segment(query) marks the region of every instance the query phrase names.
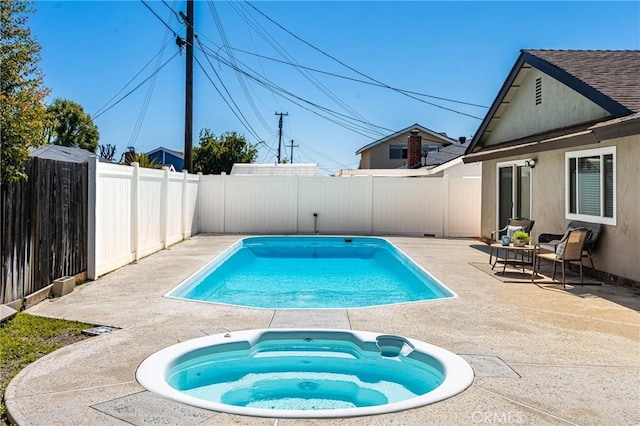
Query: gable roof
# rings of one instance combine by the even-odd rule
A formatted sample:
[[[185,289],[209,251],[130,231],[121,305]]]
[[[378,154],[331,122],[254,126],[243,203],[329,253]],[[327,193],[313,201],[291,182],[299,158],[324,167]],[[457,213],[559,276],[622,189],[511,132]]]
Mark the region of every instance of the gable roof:
[[[35,157],[45,159],[75,163],[81,163],[88,162],[89,157],[97,155],[92,152],[79,148],[62,146],[60,145],[48,144],[41,147],[35,148],[30,151],[30,157]],[[97,156],[100,162],[111,162],[98,156]]]
[[[429,152],[426,157],[424,166],[430,167],[437,166],[441,165],[463,155],[471,141],[471,139],[469,139],[463,143],[457,143],[449,145],[443,148],[436,152]]]
[[[375,141],[361,148],[356,151],[356,156],[367,150],[384,143],[389,143],[403,134],[407,133],[413,130],[417,130],[432,136],[440,140],[446,145],[458,142],[444,135],[433,131],[416,123],[408,127],[383,138]],[[407,143],[403,140],[401,141],[396,141],[396,143]]]
[[[522,68],[534,67],[549,75],[587,98],[607,111],[613,117],[621,117],[640,111],[640,77],[638,73],[640,66],[640,50],[522,50],[493,103],[466,151],[467,154],[474,152],[485,131],[493,119],[499,119],[498,110],[509,93]]]
[[[146,153],[148,155],[161,151],[163,151],[170,154],[175,156],[181,159],[184,159],[184,155],[183,152],[173,150],[165,148],[166,147],[158,147]]]

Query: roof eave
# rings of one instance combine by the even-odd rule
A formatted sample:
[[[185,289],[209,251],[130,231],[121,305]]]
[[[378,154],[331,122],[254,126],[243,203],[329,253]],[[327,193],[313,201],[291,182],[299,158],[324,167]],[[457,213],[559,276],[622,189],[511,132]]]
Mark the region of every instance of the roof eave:
[[[498,94],[465,152],[465,155],[472,154],[497,110],[517,76],[522,66],[526,63],[552,77],[589,99],[610,113],[615,118],[624,116],[634,113],[632,111],[560,68],[530,53],[523,49],[502,86]]]

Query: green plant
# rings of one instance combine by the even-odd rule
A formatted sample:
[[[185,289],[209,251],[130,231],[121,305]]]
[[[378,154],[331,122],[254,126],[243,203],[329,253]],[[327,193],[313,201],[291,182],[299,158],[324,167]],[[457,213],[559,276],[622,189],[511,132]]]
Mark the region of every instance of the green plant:
[[[64,346],[88,338],[80,332],[93,325],[83,323],[35,316],[20,312],[13,318],[0,325],[0,398],[0,425],[6,425],[10,424],[6,416],[6,408],[4,402],[4,393],[11,379],[17,375],[19,371],[32,362]]]
[[[525,244],[529,244],[530,240],[530,238],[529,234],[523,231],[518,231],[513,234],[512,238],[515,242],[516,240],[523,241],[524,241]]]

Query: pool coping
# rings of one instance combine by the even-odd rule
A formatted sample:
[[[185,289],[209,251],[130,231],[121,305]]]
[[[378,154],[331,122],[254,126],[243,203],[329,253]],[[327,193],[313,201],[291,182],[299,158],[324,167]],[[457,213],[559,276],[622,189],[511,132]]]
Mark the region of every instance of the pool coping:
[[[135,370],[142,360],[158,350],[178,342],[222,331],[267,328],[280,313],[286,313],[286,326],[329,327],[336,320],[352,329],[400,335],[432,343],[465,357],[477,373],[474,383],[460,395],[435,404],[400,412],[363,418],[334,419],[331,424],[355,426],[365,421],[371,424],[442,425],[508,422],[515,424],[640,424],[638,388],[640,384],[640,306],[638,294],[619,286],[586,287],[533,283],[504,283],[471,265],[489,261],[485,245],[474,240],[403,237],[387,237],[461,296],[443,301],[351,310],[329,310],[308,314],[302,311],[275,311],[192,303],[164,298],[162,294],[242,236],[202,234],[76,288],[74,292],[60,298],[48,299],[27,310],[30,314],[112,326],[119,329],[61,349],[32,363],[11,381],[4,396],[10,417],[19,425],[119,424],[154,424],[153,419],[171,424],[230,425],[273,425],[275,420],[226,414],[174,404],[147,391],[135,381]],[[279,419],[278,426],[310,424],[300,420]]]

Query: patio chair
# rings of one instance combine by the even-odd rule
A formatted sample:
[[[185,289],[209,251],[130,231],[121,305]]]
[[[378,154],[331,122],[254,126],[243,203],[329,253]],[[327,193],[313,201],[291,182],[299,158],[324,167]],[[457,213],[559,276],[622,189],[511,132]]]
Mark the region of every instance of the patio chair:
[[[539,260],[544,259],[554,261],[552,278],[555,282],[556,267],[558,262],[562,262],[562,278],[563,288],[566,288],[565,271],[566,264],[572,261],[579,261],[581,285],[584,285],[582,261],[584,245],[591,231],[585,228],[571,229],[562,240],[557,244],[555,252],[540,252],[539,244],[535,245],[534,252],[532,282],[536,275],[536,259],[539,267]]]
[[[592,271],[596,272],[595,269],[592,254],[601,233],[602,228],[602,224],[591,223],[574,220],[569,223],[564,234],[559,234],[543,233],[538,236],[538,244],[542,250],[544,250],[555,253],[557,244],[568,234],[568,232],[574,229],[586,229],[590,231],[589,235],[585,242],[582,255],[588,258],[590,262]]]
[[[500,229],[491,232],[489,244],[496,243],[500,241],[500,237],[502,233],[505,233],[511,237],[516,231],[523,231],[529,234],[534,226],[535,220],[531,220],[526,218],[509,218],[506,226]],[[490,247],[490,258],[489,263],[492,264],[493,249]]]

